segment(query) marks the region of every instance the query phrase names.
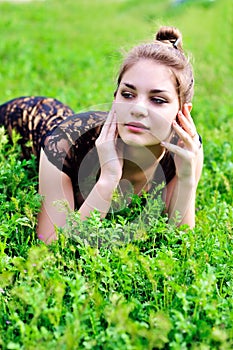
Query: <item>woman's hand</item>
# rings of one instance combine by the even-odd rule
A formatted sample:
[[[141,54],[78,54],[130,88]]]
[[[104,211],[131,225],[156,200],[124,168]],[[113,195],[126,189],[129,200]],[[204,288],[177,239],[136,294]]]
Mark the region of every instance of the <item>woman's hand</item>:
[[[81,219],[86,219],[95,208],[100,212],[102,218],[104,218],[109,210],[111,203],[114,191],[118,185],[122,176],[123,158],[123,143],[119,137],[118,139],[118,133],[117,129],[116,116],[112,108],[109,113],[99,136],[96,141],[96,145],[101,169],[101,173],[97,182],[79,210]]]
[[[200,153],[201,145],[197,131],[195,125],[189,111],[188,107],[185,103],[183,110],[183,114],[180,110],[178,114],[178,118],[179,124],[175,119],[173,122],[173,128],[179,137],[178,145],[174,145],[166,142],[161,143],[171,152],[174,153],[174,160],[176,168],[176,174],[179,180],[183,181],[187,181],[194,185],[196,181],[196,170],[197,166],[198,154]]]
[[[113,109],[110,111],[101,131],[100,135],[96,141],[96,146],[99,158],[101,170],[100,178],[101,180],[105,179],[109,182],[116,183],[117,186],[122,176],[123,158],[123,142],[118,136],[117,124],[116,119],[116,114]]]

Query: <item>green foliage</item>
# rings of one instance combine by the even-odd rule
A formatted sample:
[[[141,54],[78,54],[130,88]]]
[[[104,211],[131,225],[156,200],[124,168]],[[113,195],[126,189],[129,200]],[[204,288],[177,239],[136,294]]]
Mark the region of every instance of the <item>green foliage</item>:
[[[146,349],[199,350],[216,349],[225,350],[233,348],[233,238],[232,233],[233,221],[232,200],[233,196],[232,115],[232,11],[231,0],[199,1],[188,1],[178,6],[171,5],[171,1],[147,0],[143,2],[134,0],[118,1],[49,0],[14,4],[1,1],[0,82],[2,102],[20,95],[45,95],[57,97],[77,110],[88,108],[93,105],[109,103],[112,99],[116,70],[120,57],[119,48],[127,48],[152,36],[159,24],[174,24],[183,31],[185,48],[193,53],[196,83],[193,113],[199,131],[203,138],[205,160],[202,177],[197,192],[197,224],[194,231],[185,226],[178,228],[168,224],[159,197],[156,202],[147,197],[147,205],[142,207],[137,198],[132,198],[139,211],[135,218],[129,210],[127,220],[120,215],[102,221],[96,211],[85,223],[80,220],[78,213],[69,213],[65,229],[57,228],[58,240],[48,247],[36,238],[36,217],[42,200],[37,193],[38,178],[36,160],[32,157],[28,161],[21,158],[17,135],[13,135],[13,144],[9,143],[3,129],[0,130],[0,270],[0,348],[5,349],[73,349],[135,350]]]
[[[0,188],[0,209],[1,221],[0,225],[1,243],[1,251],[6,252],[11,255],[18,254],[20,255],[26,253],[28,244],[36,243],[35,233],[36,219],[36,214],[40,207],[41,201],[39,196],[37,193],[37,186],[38,176],[36,166],[36,159],[32,156],[30,160],[21,159],[20,148],[17,142],[20,138],[13,133],[13,144],[9,144],[3,127],[0,127],[0,174],[1,179]]]

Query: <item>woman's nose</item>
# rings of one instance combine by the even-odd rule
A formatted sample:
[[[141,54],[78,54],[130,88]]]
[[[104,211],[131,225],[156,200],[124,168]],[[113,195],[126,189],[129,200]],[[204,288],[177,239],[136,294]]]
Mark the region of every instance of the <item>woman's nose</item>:
[[[148,110],[145,105],[146,104],[140,103],[136,103],[138,104],[133,104],[131,110],[131,115],[138,118],[143,118],[148,116]]]

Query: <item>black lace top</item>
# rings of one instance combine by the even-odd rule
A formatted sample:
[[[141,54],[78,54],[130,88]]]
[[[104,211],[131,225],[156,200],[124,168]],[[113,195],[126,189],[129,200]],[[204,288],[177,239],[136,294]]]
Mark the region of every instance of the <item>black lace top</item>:
[[[24,97],[19,97],[6,102],[0,106],[0,124],[6,128],[11,139],[13,128],[20,136],[19,144],[20,142],[22,153],[22,157],[28,159],[33,154],[36,156],[39,164],[39,158],[41,146],[41,142],[46,133],[54,129],[61,122],[66,119],[67,116],[74,114],[72,109],[56,99],[40,96],[28,96]]]

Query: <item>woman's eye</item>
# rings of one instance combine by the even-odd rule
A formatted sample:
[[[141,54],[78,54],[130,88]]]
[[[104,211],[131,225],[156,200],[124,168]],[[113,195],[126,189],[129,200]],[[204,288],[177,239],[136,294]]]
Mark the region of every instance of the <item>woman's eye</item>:
[[[129,92],[125,92],[127,91],[123,92],[125,91],[121,92],[121,96],[127,99],[129,99],[133,98],[133,94]]]
[[[151,100],[153,103],[158,104],[163,104],[168,102],[164,99],[156,97],[152,97]]]

